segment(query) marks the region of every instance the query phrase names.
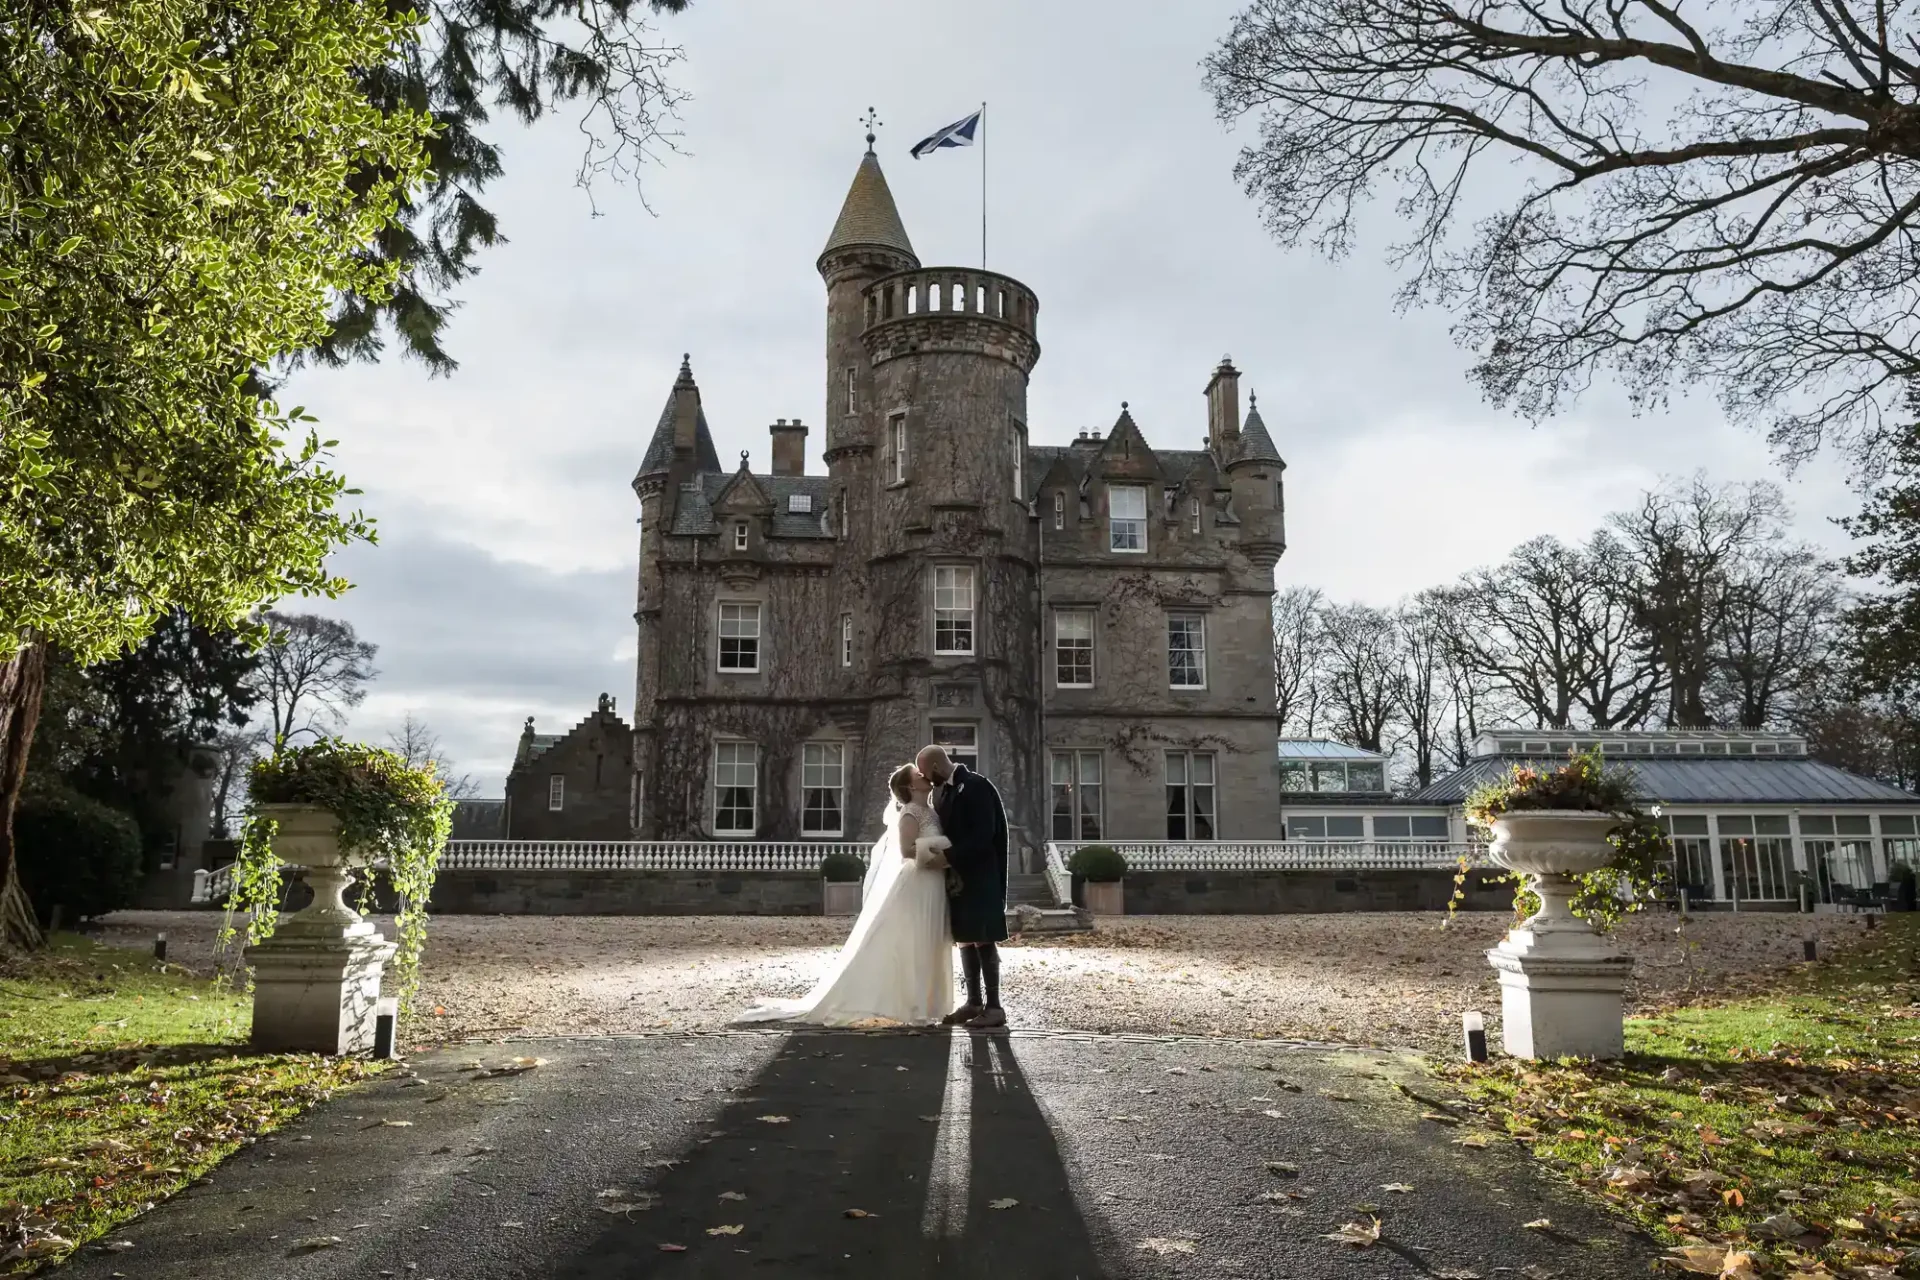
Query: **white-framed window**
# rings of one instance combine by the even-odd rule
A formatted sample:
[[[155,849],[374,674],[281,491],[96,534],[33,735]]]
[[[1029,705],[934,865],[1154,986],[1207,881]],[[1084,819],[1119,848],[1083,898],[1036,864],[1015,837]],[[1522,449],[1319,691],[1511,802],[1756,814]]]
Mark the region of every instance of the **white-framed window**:
[[[942,747],[953,762],[964,764],[971,770],[977,770],[979,766],[978,725],[973,723],[936,723],[931,726],[932,742]]]
[[[1012,466],[1012,481],[1013,497],[1017,500],[1024,500],[1024,470],[1025,426],[1016,419],[1011,422],[1009,434]]]
[[[1216,838],[1215,759],[1211,753],[1168,751],[1165,755],[1167,840],[1209,841]]]
[[[846,412],[850,414],[857,412],[857,369],[849,366],[845,371],[846,397]]]
[[[1052,839],[1089,841],[1101,839],[1104,830],[1102,804],[1103,780],[1102,757],[1099,751],[1054,751],[1052,755]]]
[[[747,521],[738,520],[733,523],[733,546],[736,551],[746,551],[749,547],[749,526]]]
[[[907,476],[908,447],[907,419],[903,412],[890,415],[888,430],[888,448],[891,460],[890,473],[892,483],[905,483]]]
[[[718,671],[754,673],[759,670],[760,606],[757,602],[723,602],[718,604]]]
[[[812,495],[804,493],[789,494],[788,505],[788,514],[812,514]]]
[[[935,565],[934,570],[934,652],[939,655],[971,655],[974,651],[974,569],[966,565]]]
[[[1147,511],[1146,488],[1139,486],[1119,486],[1108,488],[1110,523],[1110,549],[1117,552],[1142,553],[1146,551],[1146,517]]]
[[[1202,532],[1202,518],[1200,501],[1196,498],[1190,500],[1190,533],[1197,535]]]
[[[840,663],[842,667],[851,667],[853,663],[853,617],[851,613],[846,613],[841,616],[840,639]]]
[[[714,834],[719,835],[754,835],[757,824],[757,745],[750,742],[723,741],[715,743],[714,786]]]
[[[565,776],[561,774],[551,774],[549,780],[549,788],[548,805],[549,811],[560,811],[564,810],[565,792]]]
[[[1094,615],[1092,610],[1056,610],[1054,617],[1056,640],[1056,686],[1076,688],[1090,688],[1094,682]]]
[[[802,764],[802,799],[801,832],[807,836],[837,836],[843,833],[844,744],[834,743],[803,743]]]
[[[1064,526],[1065,494],[1057,490],[1053,497],[1053,526],[1056,531],[1062,530]]]
[[[1203,689],[1206,685],[1205,618],[1197,614],[1176,614],[1168,616],[1168,671],[1170,688]]]

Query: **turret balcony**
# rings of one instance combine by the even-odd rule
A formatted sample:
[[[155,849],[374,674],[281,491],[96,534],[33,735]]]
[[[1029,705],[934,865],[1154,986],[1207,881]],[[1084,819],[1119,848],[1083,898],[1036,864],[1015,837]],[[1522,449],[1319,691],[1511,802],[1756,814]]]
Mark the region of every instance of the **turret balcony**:
[[[1038,305],[1036,295],[1019,281],[991,272],[958,268],[921,268],[881,277],[864,290],[865,322],[862,339],[875,366],[898,356],[934,351],[972,352],[1006,360],[1029,371],[1040,355],[1035,330]]]

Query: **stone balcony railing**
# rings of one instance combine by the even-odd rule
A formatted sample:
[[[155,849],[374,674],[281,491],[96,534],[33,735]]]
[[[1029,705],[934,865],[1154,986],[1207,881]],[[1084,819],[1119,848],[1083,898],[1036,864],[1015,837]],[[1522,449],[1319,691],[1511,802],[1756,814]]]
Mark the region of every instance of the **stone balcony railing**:
[[[1385,869],[1444,869],[1457,867],[1464,857],[1470,866],[1487,866],[1484,844],[1413,841],[1355,841],[1299,840],[1282,842],[1137,842],[1115,841],[1061,842],[1049,846],[1049,864],[1056,854],[1063,865],[1083,845],[1103,844],[1118,851],[1131,871],[1305,870],[1334,871]]]
[[[1036,335],[1037,297],[1030,289],[1010,277],[978,269],[941,267],[917,269],[882,277],[865,289],[865,324],[868,329],[909,318],[970,316],[999,321],[1030,335]]]

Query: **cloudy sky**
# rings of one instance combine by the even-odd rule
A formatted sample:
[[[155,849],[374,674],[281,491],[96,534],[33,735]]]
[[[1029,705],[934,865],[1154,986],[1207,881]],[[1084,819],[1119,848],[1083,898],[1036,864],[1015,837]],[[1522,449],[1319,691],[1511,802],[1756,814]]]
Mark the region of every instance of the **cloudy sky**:
[[[823,287],[813,267],[864,147],[857,117],[871,104],[884,121],[877,150],[922,262],[975,265],[980,257],[981,149],[910,159],[912,142],[987,101],[988,264],[1038,291],[1043,354],[1031,380],[1029,426],[1035,444],[1110,425],[1126,399],[1153,444],[1192,448],[1204,438],[1203,386],[1214,363],[1231,354],[1288,463],[1290,547],[1276,580],[1381,604],[1501,557],[1514,543],[1545,532],[1576,539],[1659,478],[1706,468],[1717,480],[1782,479],[1808,538],[1838,546],[1829,518],[1853,508],[1837,464],[1781,476],[1759,438],[1727,424],[1703,396],[1638,419],[1604,387],[1567,416],[1534,428],[1478,401],[1442,314],[1395,312],[1386,220],[1350,260],[1334,263],[1274,246],[1231,174],[1239,139],[1216,122],[1197,67],[1236,10],[1231,0],[980,1],[962,8],[846,0],[699,0],[662,33],[683,48],[681,151],[641,179],[650,214],[632,188],[576,189],[577,119],[498,129],[508,174],[486,193],[512,243],[489,253],[447,335],[462,369],[440,380],[405,362],[300,374],[287,395],[318,415],[381,530],[381,543],[337,558],[356,590],[311,608],[344,616],[380,648],[380,679],[348,729],[380,739],[410,711],[436,730],[456,762],[497,795],[524,717],[553,732],[586,715],[602,690],[631,706],[637,503],[628,487],[683,353],[689,351],[723,461],[750,449],[756,470],[767,469],[767,424],[782,416],[814,423],[808,469],[821,470]]]

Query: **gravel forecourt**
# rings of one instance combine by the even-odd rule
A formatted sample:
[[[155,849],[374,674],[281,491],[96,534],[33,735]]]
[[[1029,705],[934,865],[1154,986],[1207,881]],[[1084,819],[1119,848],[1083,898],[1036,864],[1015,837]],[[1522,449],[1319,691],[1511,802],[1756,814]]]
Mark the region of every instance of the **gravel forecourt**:
[[[1003,994],[1014,1026],[1037,1029],[1316,1040],[1356,1045],[1450,1051],[1459,1044],[1459,1013],[1478,1007],[1497,1029],[1500,994],[1483,954],[1511,922],[1505,913],[1463,913],[1444,929],[1438,913],[1361,913],[1273,916],[1147,916],[1104,919],[1093,933],[1012,942],[1004,947]],[[433,919],[410,1042],[439,1043],[473,1037],[617,1034],[718,1029],[759,997],[801,995],[828,966],[852,923],[845,919],[738,917],[559,917],[447,916]],[[1756,989],[1803,956],[1803,939],[1817,935],[1822,955],[1865,930],[1861,917],[1755,913],[1695,915],[1683,929],[1665,912],[1628,918],[1616,939],[1636,959],[1628,1003],[1635,1012]],[[169,958],[196,968],[211,968],[218,912],[121,912],[104,920],[103,941],[144,949],[161,928],[169,934]]]

